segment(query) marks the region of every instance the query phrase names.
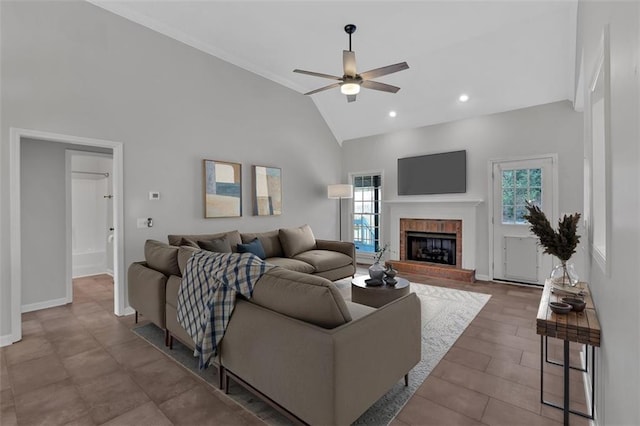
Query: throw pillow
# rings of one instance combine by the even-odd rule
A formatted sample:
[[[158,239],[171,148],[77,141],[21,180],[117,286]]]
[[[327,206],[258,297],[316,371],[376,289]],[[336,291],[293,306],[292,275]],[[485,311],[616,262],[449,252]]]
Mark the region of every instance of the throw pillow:
[[[249,243],[245,244],[238,244],[237,249],[238,253],[251,253],[255,255],[264,260],[266,256],[264,249],[259,239],[257,238]]]
[[[149,267],[158,271],[168,276],[173,275],[179,275],[180,273],[177,260],[178,248],[155,240],[147,240],[144,247],[145,259]]]
[[[304,225],[298,228],[280,229],[279,232],[279,236],[285,256],[291,258],[299,254],[316,248],[316,241],[313,233],[309,225]]]
[[[208,251],[222,253],[231,253],[232,251],[231,246],[229,242],[226,237],[221,237],[223,238],[218,238],[207,241],[198,241],[198,246],[203,249]]]
[[[184,246],[196,248],[200,248],[194,241],[189,239],[183,238],[181,238],[179,245],[180,246]]]

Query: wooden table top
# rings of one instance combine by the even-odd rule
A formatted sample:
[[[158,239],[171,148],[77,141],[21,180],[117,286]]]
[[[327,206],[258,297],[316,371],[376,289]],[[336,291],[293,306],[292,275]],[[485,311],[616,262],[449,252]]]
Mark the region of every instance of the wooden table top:
[[[544,288],[540,303],[536,321],[536,332],[540,335],[586,344],[599,347],[600,343],[601,330],[595,309],[587,283],[581,282],[575,287],[568,289],[579,289],[583,291],[583,297],[586,304],[585,311],[577,313],[572,311],[567,314],[557,314],[551,311],[549,306],[549,302],[562,302],[562,297],[574,297],[571,295],[555,289],[550,279],[546,279]]]

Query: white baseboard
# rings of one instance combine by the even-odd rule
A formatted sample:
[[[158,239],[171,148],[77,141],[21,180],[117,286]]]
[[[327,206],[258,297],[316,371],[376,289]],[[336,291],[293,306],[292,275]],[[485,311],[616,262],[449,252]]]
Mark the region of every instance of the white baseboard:
[[[591,403],[592,389],[591,374],[588,372],[583,372],[583,382],[587,409],[586,413],[590,413],[592,409]],[[586,352],[590,348],[587,346],[583,347],[585,351],[580,358],[582,369],[585,370],[587,369],[586,358]],[[594,426],[598,426],[597,415],[595,408],[593,408],[594,418],[593,420],[590,420],[590,424]]]
[[[95,268],[93,269],[83,269],[79,271],[74,271],[72,279],[88,277],[99,275],[109,275],[113,277],[113,271]]]
[[[130,306],[126,306],[122,314],[119,316],[125,316],[135,314],[135,310]]]
[[[475,276],[477,281],[491,281],[488,275],[476,274]]]
[[[53,307],[60,306],[67,304],[68,302],[66,297],[62,298],[56,299],[30,304],[22,305],[21,312],[24,313],[38,310],[45,309]]]
[[[13,343],[12,335],[8,334],[10,335],[4,335],[0,336],[0,347],[2,347],[10,345]]]

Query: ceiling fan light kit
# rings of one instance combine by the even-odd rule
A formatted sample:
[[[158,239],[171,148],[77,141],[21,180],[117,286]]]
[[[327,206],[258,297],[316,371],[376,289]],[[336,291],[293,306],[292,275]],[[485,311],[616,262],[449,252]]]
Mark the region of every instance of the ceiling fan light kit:
[[[360,85],[356,83],[345,83],[341,85],[341,93],[347,95],[355,95],[359,93],[360,91]]]
[[[372,79],[404,70],[409,68],[407,63],[403,62],[371,70],[358,74],[356,70],[356,66],[355,53],[352,49],[351,36],[356,30],[356,25],[349,24],[344,27],[344,31],[349,35],[349,50],[343,50],[343,76],[341,77],[315,72],[295,69],[294,72],[328,79],[337,80],[337,82],[306,93],[304,95],[311,95],[323,91],[339,87],[342,94],[347,95],[347,102],[355,102],[356,96],[360,91],[361,87],[391,93],[396,93],[401,89],[398,87],[374,81]]]

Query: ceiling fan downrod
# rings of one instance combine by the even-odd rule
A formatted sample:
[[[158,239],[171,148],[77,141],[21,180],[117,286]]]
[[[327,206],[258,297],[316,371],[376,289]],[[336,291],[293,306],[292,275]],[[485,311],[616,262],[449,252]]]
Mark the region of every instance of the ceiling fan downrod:
[[[344,27],[345,32],[349,35],[349,51],[352,51],[352,47],[351,36],[356,30],[356,25],[352,24],[349,24]]]

